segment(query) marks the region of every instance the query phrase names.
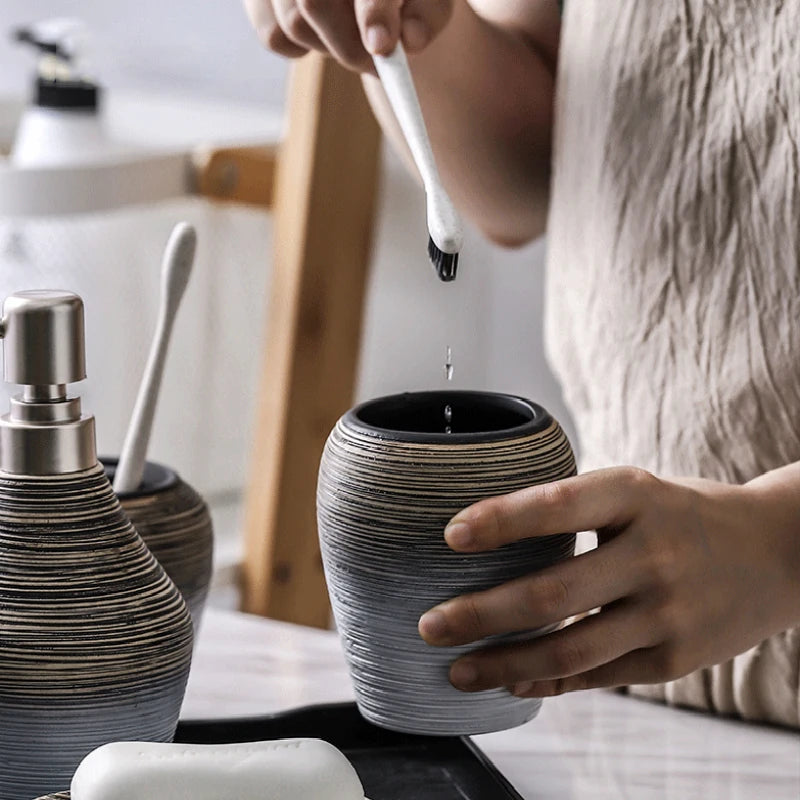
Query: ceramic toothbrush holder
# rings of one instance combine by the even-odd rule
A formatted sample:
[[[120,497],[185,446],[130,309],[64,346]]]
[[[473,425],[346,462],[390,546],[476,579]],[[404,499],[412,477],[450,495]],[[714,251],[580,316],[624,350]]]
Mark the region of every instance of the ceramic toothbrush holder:
[[[199,629],[212,575],[213,539],[213,524],[207,505],[201,496],[172,469],[154,462],[146,462],[142,483],[136,491],[117,494],[123,509],[146,544],[183,596],[191,614],[196,633]],[[112,485],[117,465],[117,458],[102,456],[100,460]]]

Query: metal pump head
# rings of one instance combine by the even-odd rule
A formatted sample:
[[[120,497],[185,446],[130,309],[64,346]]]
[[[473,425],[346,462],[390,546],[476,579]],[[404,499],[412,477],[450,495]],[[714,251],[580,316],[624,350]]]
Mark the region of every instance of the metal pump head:
[[[0,418],[0,471],[16,474],[46,475],[66,473],[91,468],[97,462],[93,417],[81,415],[80,397],[67,397],[67,384],[86,378],[83,302],[77,295],[62,291],[38,290],[19,292],[5,299],[0,327],[4,353],[3,376],[5,381],[22,385],[23,393],[11,400],[10,413]]]
[[[86,379],[83,303],[80,297],[69,292],[41,290],[20,292],[7,297],[3,306],[2,333],[4,340],[4,358],[3,375],[6,382],[31,386],[58,386]]]

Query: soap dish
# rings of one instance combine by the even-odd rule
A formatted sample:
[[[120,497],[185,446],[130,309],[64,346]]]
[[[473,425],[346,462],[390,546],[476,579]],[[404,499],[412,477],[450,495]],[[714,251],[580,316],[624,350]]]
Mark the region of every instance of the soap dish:
[[[303,707],[273,715],[225,720],[189,721],[179,723],[175,741],[187,744],[220,744],[288,738],[321,738],[341,750],[358,773],[366,796],[372,800],[524,800],[469,737],[439,736],[421,736],[391,731],[374,725],[361,716],[354,702]],[[38,800],[69,800],[69,792],[45,796]]]
[[[354,702],[304,707],[273,715],[225,720],[189,721],[179,723],[175,741],[190,744],[217,744],[287,738],[321,738],[341,750],[358,773],[366,796],[372,800],[524,800],[469,737],[441,736],[421,736],[391,731],[371,724],[361,716]]]

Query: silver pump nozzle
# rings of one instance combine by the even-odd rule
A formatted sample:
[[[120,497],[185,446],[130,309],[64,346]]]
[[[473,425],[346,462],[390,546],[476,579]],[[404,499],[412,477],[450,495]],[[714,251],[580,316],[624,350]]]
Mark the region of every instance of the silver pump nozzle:
[[[83,305],[81,298],[72,293],[60,291],[35,290],[16,293],[6,298],[3,308],[4,364],[3,375],[6,382],[31,386],[62,385],[86,379],[84,348],[85,344]]]
[[[5,299],[0,327],[4,354],[3,376],[5,381],[22,385],[23,393],[11,400],[10,413],[0,418],[0,471],[16,474],[45,475],[68,473],[92,467],[97,462],[93,416],[81,416],[80,397],[67,397],[67,384],[86,378],[83,303],[77,295],[62,291],[37,290],[16,293]]]

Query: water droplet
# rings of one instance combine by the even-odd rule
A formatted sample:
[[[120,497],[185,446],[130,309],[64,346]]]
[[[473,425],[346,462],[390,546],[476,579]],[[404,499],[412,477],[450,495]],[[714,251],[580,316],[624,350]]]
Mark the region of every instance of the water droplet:
[[[449,434],[452,433],[452,429],[451,425],[452,421],[452,410],[451,405],[447,404],[444,409],[445,433]]]
[[[447,346],[446,351],[446,358],[444,368],[447,381],[451,381],[453,376],[452,350],[450,346]]]

